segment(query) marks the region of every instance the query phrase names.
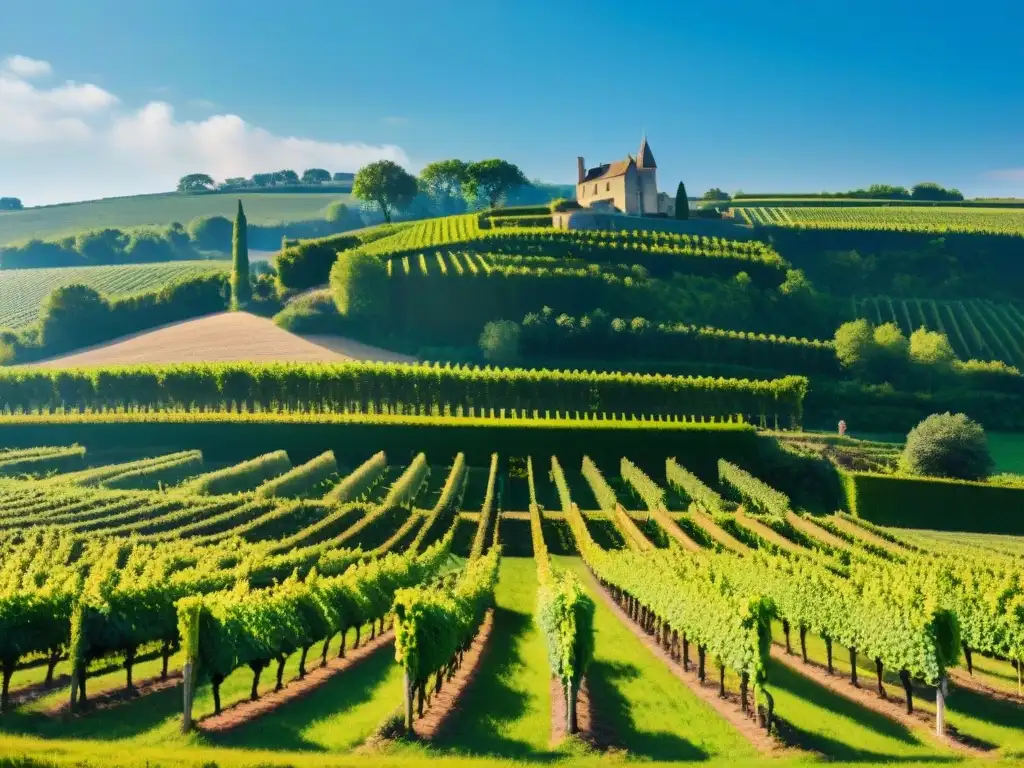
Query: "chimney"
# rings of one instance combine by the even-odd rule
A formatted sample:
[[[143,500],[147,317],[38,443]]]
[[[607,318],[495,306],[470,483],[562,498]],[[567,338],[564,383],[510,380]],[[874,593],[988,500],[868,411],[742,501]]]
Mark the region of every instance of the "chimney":
[[[583,183],[586,171],[585,166],[584,158],[580,155],[577,159],[578,175],[578,183]]]

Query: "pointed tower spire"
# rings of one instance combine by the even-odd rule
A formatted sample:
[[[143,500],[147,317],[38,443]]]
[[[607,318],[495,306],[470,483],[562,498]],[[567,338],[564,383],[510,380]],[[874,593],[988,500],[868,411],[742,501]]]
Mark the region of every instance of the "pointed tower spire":
[[[655,169],[657,166],[652,152],[648,143],[646,133],[644,133],[638,154],[637,167],[644,169]]]

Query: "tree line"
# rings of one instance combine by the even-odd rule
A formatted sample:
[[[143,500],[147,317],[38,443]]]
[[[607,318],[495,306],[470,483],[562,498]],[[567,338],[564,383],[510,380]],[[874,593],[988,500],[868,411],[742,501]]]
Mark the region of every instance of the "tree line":
[[[254,174],[250,177],[231,177],[217,183],[210,175],[203,173],[192,173],[182,176],[179,180],[176,190],[182,193],[195,193],[265,188],[274,186],[335,184],[351,182],[355,175],[350,172],[337,172],[333,173],[321,168],[308,168],[300,175],[295,171],[290,169]]]

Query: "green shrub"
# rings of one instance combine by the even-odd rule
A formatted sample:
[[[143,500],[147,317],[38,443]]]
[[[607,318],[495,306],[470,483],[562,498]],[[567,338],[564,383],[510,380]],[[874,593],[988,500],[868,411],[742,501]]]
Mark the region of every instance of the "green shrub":
[[[221,494],[242,492],[252,490],[265,481],[291,470],[291,463],[286,452],[281,449],[220,470],[204,474],[185,484],[184,488],[189,492],[199,494]]]
[[[326,451],[313,459],[292,469],[284,474],[265,482],[258,487],[255,492],[258,498],[282,497],[287,498],[300,498],[333,475],[338,474],[338,467],[333,451]]]
[[[480,338],[479,346],[485,359],[489,362],[497,364],[508,364],[518,359],[519,355],[520,326],[515,322],[504,320],[499,320],[486,323]]]
[[[355,249],[339,254],[330,272],[330,280],[331,290],[339,313],[344,317],[370,324],[381,321],[388,316],[390,293],[390,280],[386,266],[379,258]]]
[[[196,248],[203,250],[218,251],[226,253],[231,250],[233,227],[232,221],[223,216],[201,216],[190,221],[187,227],[188,233]]]
[[[969,480],[977,480],[987,477],[991,472],[994,465],[983,428],[962,413],[958,414],[932,414],[909,432],[900,463],[900,469],[911,474]]]
[[[293,300],[274,316],[275,324],[288,331],[298,334],[327,334],[336,333],[341,330],[342,322],[330,290],[313,291]]]

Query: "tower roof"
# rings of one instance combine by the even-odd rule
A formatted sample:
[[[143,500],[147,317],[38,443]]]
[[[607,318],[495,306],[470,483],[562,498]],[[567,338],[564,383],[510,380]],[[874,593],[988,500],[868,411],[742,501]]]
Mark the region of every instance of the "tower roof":
[[[637,164],[638,168],[652,169],[656,169],[656,163],[652,152],[647,141],[646,135],[644,135],[640,147],[638,154],[638,159]]]

